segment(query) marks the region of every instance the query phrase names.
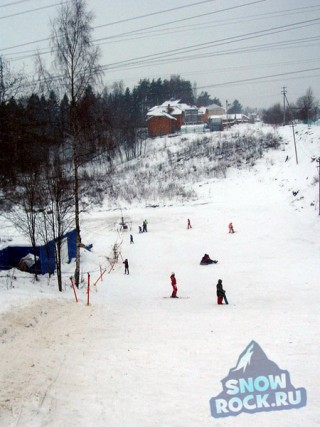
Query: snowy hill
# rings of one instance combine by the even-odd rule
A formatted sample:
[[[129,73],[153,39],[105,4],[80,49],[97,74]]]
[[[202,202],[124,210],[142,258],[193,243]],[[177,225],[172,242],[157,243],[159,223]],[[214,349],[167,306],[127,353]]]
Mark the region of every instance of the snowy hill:
[[[65,265],[65,292],[59,294],[54,279],[43,278],[36,284],[22,272],[11,272],[17,279],[1,271],[0,293],[1,311],[1,358],[0,425],[11,426],[181,427],[224,426],[317,426],[320,418],[317,373],[320,368],[317,334],[319,322],[320,227],[317,159],[320,154],[320,128],[298,125],[295,129],[298,159],[297,165],[291,128],[260,128],[263,133],[277,132],[283,139],[279,150],[269,149],[260,157],[234,168],[227,165],[225,176],[204,174],[209,163],[203,158],[183,158],[184,168],[177,166],[176,157],[165,175],[165,153],[180,152],[182,139],[160,139],[150,142],[144,157],[149,169],[158,172],[158,179],[143,188],[155,196],[144,203],[140,191],[126,203],[121,195],[114,206],[106,200],[104,206],[93,209],[82,217],[83,241],[94,244],[91,252],[83,252],[83,276],[91,275],[90,306],[87,306],[86,281],[78,292],[79,303],[75,302],[69,279],[74,265]],[[222,418],[212,418],[209,401],[222,391],[222,381],[237,364],[239,356],[252,340],[260,345],[268,359],[291,374],[291,384],[306,389],[307,405],[298,409],[262,411],[254,414],[242,413]],[[147,169],[144,162],[142,170],[137,164],[128,165],[122,185],[126,188]],[[179,175],[180,197],[160,198],[170,179]],[[221,278],[231,304],[218,306],[216,302],[216,283]],[[171,295],[170,272],[176,273],[178,292],[179,299],[163,298]],[[111,272],[109,262],[115,242],[120,250],[120,260]],[[121,208],[131,230],[118,233]],[[207,266],[198,265],[205,252],[219,263]],[[231,130],[239,135],[246,135],[253,130],[246,125]],[[148,219],[148,233],[137,233],[144,219]],[[130,275],[125,275],[121,257],[129,260]],[[228,234],[228,224],[232,220],[236,233]],[[187,230],[187,218],[191,219],[192,229]],[[104,269],[103,279],[93,286]],[[134,237],[134,244],[130,244],[129,234]]]

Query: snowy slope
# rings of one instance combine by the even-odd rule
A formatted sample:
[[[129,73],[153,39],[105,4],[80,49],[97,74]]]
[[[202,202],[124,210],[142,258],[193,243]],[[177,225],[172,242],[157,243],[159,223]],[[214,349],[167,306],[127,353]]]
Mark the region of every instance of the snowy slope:
[[[119,236],[114,226],[120,219],[120,211],[97,209],[84,216],[82,226],[84,240],[93,244],[92,253],[83,253],[83,273],[90,272],[92,284],[98,278],[101,268],[110,270],[107,259],[115,242],[121,243],[121,256],[129,259],[130,275],[126,276],[121,262],[94,287],[91,294],[91,306],[86,306],[86,287],[79,290],[79,303],[75,302],[68,278],[72,272],[72,266],[66,266],[66,291],[59,295],[55,284],[42,277],[41,284],[35,284],[23,274],[15,272],[19,279],[12,281],[1,277],[1,353],[0,426],[106,426],[119,427],[280,426],[317,426],[320,418],[317,374],[320,369],[320,358],[317,334],[320,317],[318,287],[320,268],[320,218],[318,214],[318,184],[314,182],[318,172],[312,156],[320,156],[320,128],[308,128],[301,125],[296,128],[298,160],[296,164],[291,127],[279,128],[285,142],[281,150],[268,152],[252,169],[228,171],[227,179],[211,179],[192,186],[198,197],[187,203],[172,203],[158,208],[132,207],[124,212],[133,229]],[[222,391],[221,381],[236,364],[239,356],[253,339],[260,345],[270,360],[290,373],[292,384],[307,390],[307,406],[300,409],[250,414],[218,419],[211,417],[209,400]],[[215,286],[220,277],[223,281],[230,304],[221,306],[216,305]],[[177,275],[178,295],[191,298],[177,300],[162,298],[171,294],[170,275],[173,270]],[[219,261],[216,265],[202,267],[198,263],[205,252]],[[146,217],[149,233],[138,234],[138,227]],[[237,233],[228,235],[228,224],[232,220]],[[134,245],[129,243],[130,231],[134,238]],[[186,230],[189,217],[193,228]]]

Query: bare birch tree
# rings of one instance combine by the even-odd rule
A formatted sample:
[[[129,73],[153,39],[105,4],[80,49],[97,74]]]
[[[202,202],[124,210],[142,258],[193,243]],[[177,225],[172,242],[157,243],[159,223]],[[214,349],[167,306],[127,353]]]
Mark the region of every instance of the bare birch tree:
[[[62,249],[63,241],[66,232],[70,231],[74,223],[72,215],[72,191],[69,178],[64,170],[60,160],[57,156],[49,167],[47,168],[41,189],[41,198],[43,205],[42,213],[43,215],[40,233],[49,251],[49,241],[52,241],[54,245],[54,251],[56,271],[59,291],[62,292]],[[47,254],[49,259],[50,253]]]
[[[55,66],[61,77],[61,84],[64,88],[70,100],[70,123],[69,136],[72,146],[74,189],[74,204],[75,224],[77,239],[76,264],[74,276],[76,286],[79,286],[80,272],[80,251],[81,241],[80,218],[79,163],[79,144],[81,137],[81,125],[78,114],[78,107],[88,85],[94,86],[101,76],[101,68],[98,64],[100,53],[99,48],[94,46],[92,40],[92,28],[91,23],[93,19],[92,13],[86,10],[86,4],[85,0],[71,0],[61,5],[56,19],[52,21],[52,33],[51,37],[52,45],[52,52],[55,57]]]

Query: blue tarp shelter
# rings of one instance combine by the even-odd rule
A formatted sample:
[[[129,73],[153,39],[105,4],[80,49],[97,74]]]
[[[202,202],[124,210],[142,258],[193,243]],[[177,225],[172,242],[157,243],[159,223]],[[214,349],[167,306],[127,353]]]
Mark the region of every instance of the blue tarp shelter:
[[[48,244],[36,247],[35,251],[31,246],[10,245],[0,251],[0,270],[7,270],[13,268],[17,268],[21,259],[30,253],[35,255],[39,258],[34,268],[40,274],[53,273],[55,269],[54,241],[50,241]],[[63,238],[62,253],[64,262],[69,262],[76,257],[76,230],[72,230],[64,235]]]

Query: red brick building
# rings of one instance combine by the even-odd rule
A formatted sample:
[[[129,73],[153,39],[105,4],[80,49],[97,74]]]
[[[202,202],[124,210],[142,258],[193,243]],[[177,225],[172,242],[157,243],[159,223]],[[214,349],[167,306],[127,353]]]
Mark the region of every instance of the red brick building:
[[[180,131],[182,125],[190,123],[195,124],[199,122],[198,113],[198,109],[194,107],[182,103],[178,100],[171,100],[163,103],[162,105],[151,108],[147,114],[147,122],[148,132],[150,137],[162,136]]]

